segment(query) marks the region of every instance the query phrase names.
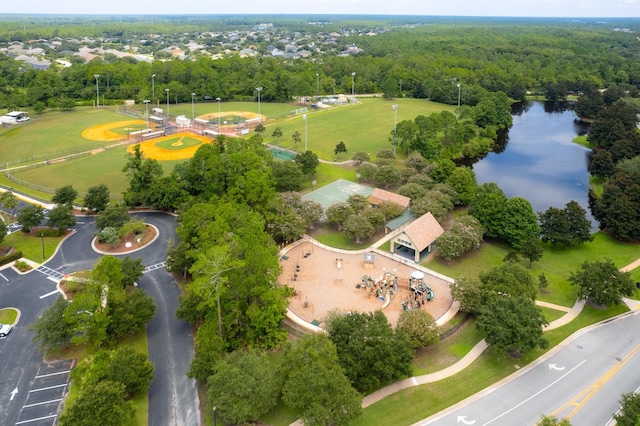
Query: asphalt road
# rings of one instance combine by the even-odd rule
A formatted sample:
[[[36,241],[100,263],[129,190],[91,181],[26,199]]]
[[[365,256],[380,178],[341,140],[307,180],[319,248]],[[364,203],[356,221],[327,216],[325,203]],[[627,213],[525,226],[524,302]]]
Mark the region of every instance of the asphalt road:
[[[14,307],[22,311],[19,322],[8,336],[0,341],[0,356],[2,368],[0,375],[0,425],[24,424],[24,406],[31,409],[33,405],[28,398],[33,398],[34,392],[45,392],[37,387],[40,381],[53,381],[43,373],[42,354],[32,342],[32,334],[27,328],[56,298],[54,279],[78,270],[89,269],[99,261],[100,255],[92,250],[90,244],[95,231],[92,218],[79,216],[75,234],[65,240],[53,257],[46,262],[43,267],[22,276],[11,269],[0,270],[0,307]],[[185,377],[193,355],[193,340],[188,324],[175,318],[179,290],[176,282],[164,267],[168,242],[175,239],[175,217],[159,213],[136,213],[141,219],[156,226],[160,232],[158,239],[149,246],[129,255],[134,258],[141,257],[145,266],[155,265],[140,278],[140,287],[153,298],[157,308],[155,316],[148,326],[149,357],[155,367],[154,378],[149,393],[149,425],[197,425],[200,418],[198,397],[195,382]],[[56,389],[63,386],[59,383],[54,385]]]
[[[640,337],[637,332],[640,322],[640,315],[636,311],[578,333],[549,356],[542,358],[511,377],[503,383],[487,389],[455,406],[416,424],[421,425],[465,425],[486,426],[536,425],[543,414],[552,414],[559,418],[568,418],[573,426],[606,426],[618,408],[621,394],[634,391],[640,381]]]

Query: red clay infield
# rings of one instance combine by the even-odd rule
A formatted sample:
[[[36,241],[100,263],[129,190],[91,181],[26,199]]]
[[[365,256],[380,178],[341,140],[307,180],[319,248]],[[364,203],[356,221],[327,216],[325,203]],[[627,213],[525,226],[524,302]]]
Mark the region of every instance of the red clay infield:
[[[282,272],[279,278],[280,283],[294,288],[296,293],[290,300],[289,309],[307,322],[322,326],[322,322],[329,311],[336,309],[343,311],[369,312],[382,309],[384,302],[372,295],[366,287],[356,288],[356,284],[361,284],[361,277],[366,274],[376,281],[382,278],[384,273],[396,271],[398,279],[398,292],[389,305],[383,311],[394,328],[403,309],[401,303],[414,294],[409,288],[409,277],[416,268],[412,261],[400,262],[376,253],[373,268],[365,269],[364,254],[346,254],[331,251],[305,241],[291,248],[285,252],[280,261]],[[431,314],[436,320],[450,308],[452,301],[448,282],[425,273],[425,281],[434,291],[435,297],[421,308]],[[341,259],[340,269],[336,259]],[[296,265],[300,266],[296,273]],[[293,274],[297,274],[295,282]]]

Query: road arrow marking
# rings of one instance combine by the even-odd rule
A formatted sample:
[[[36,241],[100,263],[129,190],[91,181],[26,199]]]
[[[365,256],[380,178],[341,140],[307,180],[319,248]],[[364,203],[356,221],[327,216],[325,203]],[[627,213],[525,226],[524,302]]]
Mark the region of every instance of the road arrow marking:
[[[458,416],[457,419],[457,424],[462,423],[466,425],[472,425],[476,423],[476,421],[475,420],[467,421],[467,416]]]
[[[549,364],[549,369],[552,370],[562,371],[566,368],[564,367],[558,367],[557,364]]]
[[[12,401],[13,400],[15,396],[18,392],[18,388],[17,387],[11,392],[10,401]]]

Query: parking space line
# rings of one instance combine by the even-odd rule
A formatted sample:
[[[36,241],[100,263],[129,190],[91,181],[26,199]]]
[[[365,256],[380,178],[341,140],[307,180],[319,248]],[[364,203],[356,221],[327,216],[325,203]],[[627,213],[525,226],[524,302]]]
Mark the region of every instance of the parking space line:
[[[36,403],[25,405],[22,407],[25,408],[33,407],[35,406],[47,404],[55,402],[58,402],[64,400],[61,398],[57,399]]]
[[[35,389],[29,391],[29,393],[34,392],[36,392],[48,390],[67,386],[67,383],[63,383],[65,384],[51,386],[43,388]]]
[[[1,277],[6,281],[10,281],[1,273],[0,272],[0,277]]]
[[[18,422],[15,423],[15,425],[17,425],[35,422],[37,421],[44,420],[57,417],[57,414],[53,414],[55,415],[51,415],[37,418],[25,420]]]
[[[70,370],[65,370],[67,371],[62,371],[58,372],[35,376],[35,379],[40,378],[52,376],[62,374],[70,373],[72,371]]]
[[[57,289],[55,290],[50,292],[39,297],[40,299],[44,299],[45,298],[53,295],[57,293],[59,293]],[[51,279],[51,277],[46,277],[49,279]]]

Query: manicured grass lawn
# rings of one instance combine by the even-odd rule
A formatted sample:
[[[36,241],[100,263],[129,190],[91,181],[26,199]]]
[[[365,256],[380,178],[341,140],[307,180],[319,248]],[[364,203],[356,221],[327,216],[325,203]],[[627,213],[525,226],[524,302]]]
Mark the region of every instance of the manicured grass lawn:
[[[299,151],[304,151],[305,133],[307,137],[308,149],[317,154],[320,158],[333,161],[336,157],[333,152],[336,146],[340,141],[344,142],[348,150],[348,158],[355,152],[367,152],[373,157],[379,149],[393,148],[388,138],[391,136],[394,124],[393,104],[398,104],[397,115],[397,123],[406,120],[412,120],[419,115],[427,116],[434,112],[439,112],[443,110],[455,111],[455,107],[439,104],[424,100],[414,99],[403,99],[363,98],[358,104],[336,107],[326,110],[314,110],[307,113],[306,134],[305,130],[305,121],[301,115],[286,119],[267,123],[263,136],[266,142],[283,147]],[[281,127],[283,134],[282,138],[275,139],[271,137],[274,127]],[[301,135],[301,143],[295,144],[292,140],[292,134],[297,131]],[[347,159],[342,157],[337,160]]]
[[[475,328],[475,321],[472,317],[462,325],[454,334],[426,349],[418,350],[413,361],[413,376],[419,376],[435,372],[450,366],[464,357],[483,337]]]
[[[41,238],[33,230],[31,234],[26,234],[20,231],[18,231],[6,236],[2,243],[3,246],[12,246],[22,251],[24,257],[32,261],[39,263],[43,261],[43,240],[44,242],[44,248],[45,260],[52,256],[57,246],[63,237],[47,237]]]
[[[85,193],[90,187],[105,183],[109,188],[111,199],[118,200],[122,199],[122,194],[129,186],[127,175],[122,170],[127,160],[127,154],[126,147],[122,146],[95,154],[65,161],[37,168],[12,173],[16,178],[52,189],[58,188],[71,183],[74,188],[81,193]],[[165,174],[169,174],[180,161],[162,161],[161,165]],[[39,198],[47,197],[49,200],[52,195],[35,191]],[[3,183],[9,186],[16,185],[9,181],[11,183]],[[82,200],[78,199],[75,204],[81,204]]]
[[[90,141],[81,136],[82,131],[96,125],[125,120],[125,116],[106,110],[98,110],[87,108],[79,108],[75,111],[64,113],[55,113],[38,116],[25,125],[14,127],[2,136],[2,159],[3,163],[22,159],[27,162],[35,156],[46,155],[50,158],[57,153],[62,154],[70,149],[82,148],[91,149],[106,145],[110,143]]]
[[[18,312],[16,309],[10,308],[4,308],[0,309],[0,324],[13,324],[16,320]]]
[[[566,312],[553,309],[540,306],[537,307],[542,311],[542,312],[547,322],[550,323],[566,314]]]
[[[577,288],[571,285],[568,280],[571,272],[578,271],[583,262],[601,260],[605,258],[611,258],[618,267],[623,267],[640,257],[640,245],[630,244],[616,241],[603,232],[599,232],[594,235],[594,241],[573,248],[554,248],[549,245],[544,245],[544,254],[540,261],[533,262],[530,271],[536,279],[543,272],[549,281],[548,292],[538,293],[538,299],[568,307],[573,305],[577,296]],[[422,265],[454,278],[461,276],[473,277],[494,266],[500,265],[508,250],[507,246],[496,242],[483,242],[480,249],[467,254],[458,259],[447,262],[435,256],[430,256]],[[522,265],[528,268],[530,263],[526,260],[522,260]]]

